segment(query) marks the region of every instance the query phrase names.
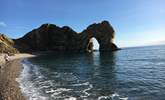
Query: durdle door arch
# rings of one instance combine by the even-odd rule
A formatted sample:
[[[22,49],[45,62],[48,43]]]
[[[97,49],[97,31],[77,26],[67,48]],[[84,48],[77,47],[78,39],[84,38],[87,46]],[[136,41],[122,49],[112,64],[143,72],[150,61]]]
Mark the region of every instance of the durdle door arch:
[[[87,52],[90,52],[99,50],[100,45],[98,41],[95,37],[91,37],[93,38],[90,38],[86,48]]]
[[[107,21],[103,21],[102,23],[97,24],[93,24],[91,25],[85,30],[81,33],[80,32],[80,36],[81,40],[80,38],[83,47],[82,48],[87,51],[89,51],[93,50],[92,47],[93,47],[93,43],[90,40],[93,38],[95,38],[98,42],[100,46],[99,49],[99,51],[112,51],[116,50],[117,46],[113,43],[113,40],[115,32],[113,28],[111,26]]]
[[[90,39],[94,37],[98,42],[100,46],[99,49],[100,52],[109,52],[113,51],[118,50],[117,46],[113,43],[115,32],[111,25],[110,25],[108,21],[103,21],[103,22],[95,24],[90,25],[89,27],[80,33],[75,32],[74,30],[67,26],[60,27],[53,24],[44,24],[40,26],[40,27],[29,32],[21,38],[17,39],[14,40],[15,43],[14,44],[20,52],[30,52],[45,51],[49,51],[68,52],[85,52],[89,50],[92,50],[93,45],[90,41]]]

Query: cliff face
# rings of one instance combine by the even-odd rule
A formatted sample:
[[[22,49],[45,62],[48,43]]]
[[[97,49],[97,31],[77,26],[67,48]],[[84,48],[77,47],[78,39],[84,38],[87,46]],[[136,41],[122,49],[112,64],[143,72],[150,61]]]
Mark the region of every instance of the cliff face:
[[[0,34],[0,53],[9,53],[7,52],[12,53],[17,53],[18,51],[13,47],[14,43],[14,41],[8,38],[3,34]]]
[[[96,38],[100,45],[100,51],[114,51],[118,49],[116,45],[112,41],[114,37],[114,31],[112,27],[107,21],[103,21],[103,22],[97,24],[93,24],[88,27],[83,32],[79,33],[77,33],[69,27],[68,26],[60,27],[57,26],[52,24],[44,24],[37,29],[35,29],[28,33],[24,36],[21,38],[14,40],[15,41],[15,45],[20,51],[24,52],[31,51],[29,52],[42,51],[46,51],[50,50],[52,51],[56,51],[83,52],[88,51],[89,46],[91,37],[95,37]]]
[[[52,24],[43,24],[42,26],[37,29],[35,29],[28,33],[23,37],[19,39],[15,40],[14,39],[17,49],[23,52],[27,52],[28,51],[32,52],[37,51],[46,51],[50,50],[57,51],[77,50],[79,48],[75,47],[77,46],[78,36],[76,32],[75,32],[70,28],[65,26],[61,28]]]

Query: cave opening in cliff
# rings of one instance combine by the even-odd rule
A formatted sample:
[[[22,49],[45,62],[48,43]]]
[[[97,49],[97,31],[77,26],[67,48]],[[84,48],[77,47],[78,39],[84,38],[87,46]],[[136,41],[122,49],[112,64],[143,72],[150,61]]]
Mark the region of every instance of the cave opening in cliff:
[[[92,37],[89,41],[87,48],[87,50],[88,52],[97,51],[99,50],[99,46],[100,46],[96,38]]]

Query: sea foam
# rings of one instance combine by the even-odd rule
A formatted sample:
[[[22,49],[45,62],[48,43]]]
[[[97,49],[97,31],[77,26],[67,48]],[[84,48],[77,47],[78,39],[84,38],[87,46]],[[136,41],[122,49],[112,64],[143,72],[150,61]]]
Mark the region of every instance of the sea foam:
[[[22,92],[25,96],[27,100],[48,100],[48,98],[44,96],[42,96],[42,95],[39,91],[39,90],[40,89],[35,87],[33,82],[31,80],[32,76],[31,67],[33,67],[36,73],[36,74],[40,75],[39,74],[37,67],[26,60],[24,60],[22,61],[23,69],[20,75],[16,80],[20,85],[21,90]],[[42,77],[41,75],[40,77]]]
[[[22,61],[23,69],[20,75],[16,80],[19,82],[22,93],[24,94],[27,99],[28,100],[80,100],[78,99],[86,100],[90,100],[92,95],[93,95],[90,91],[94,88],[92,84],[90,82],[86,81],[81,82],[77,76],[76,76],[72,73],[63,73],[53,72],[54,78],[59,78],[68,82],[73,81],[76,83],[71,84],[70,88],[64,88],[63,86],[59,86],[58,82],[45,78],[47,76],[44,76],[38,66],[35,65],[31,63],[27,60]],[[113,94],[102,96],[97,97],[95,100],[109,100],[107,99],[114,100],[128,100],[128,98],[122,98],[119,94],[115,93]],[[79,97],[78,97],[72,94],[77,94],[75,93],[79,93]],[[63,95],[63,93],[69,93],[69,95]]]

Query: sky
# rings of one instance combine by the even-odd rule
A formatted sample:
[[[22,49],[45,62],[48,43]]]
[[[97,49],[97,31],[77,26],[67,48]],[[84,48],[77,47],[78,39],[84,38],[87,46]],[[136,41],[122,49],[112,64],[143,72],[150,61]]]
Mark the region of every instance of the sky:
[[[147,45],[155,43],[160,43],[165,42],[165,0],[0,0],[0,33],[6,34],[9,38],[20,38],[28,32],[35,28],[37,28],[42,24],[46,23],[50,23],[55,24],[59,26],[65,26],[65,25],[69,26],[76,31],[80,32],[86,28],[89,24],[96,23],[106,20],[110,22],[114,29],[116,34],[115,37],[115,43],[120,47],[139,46],[143,45]]]

